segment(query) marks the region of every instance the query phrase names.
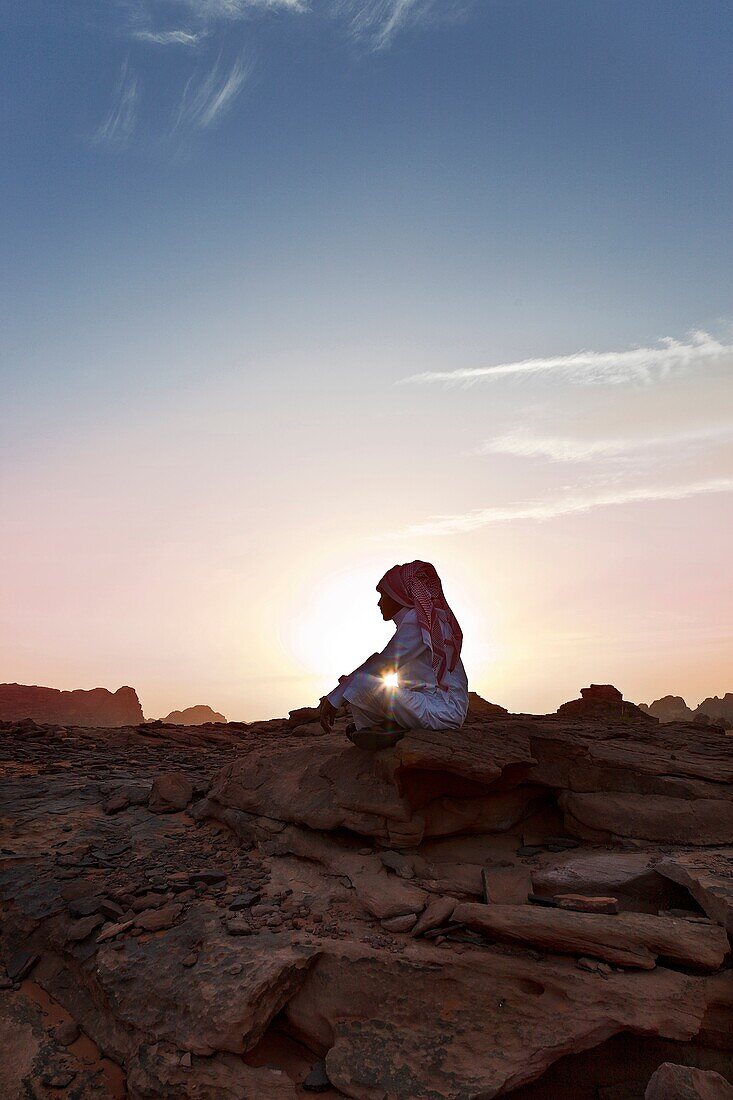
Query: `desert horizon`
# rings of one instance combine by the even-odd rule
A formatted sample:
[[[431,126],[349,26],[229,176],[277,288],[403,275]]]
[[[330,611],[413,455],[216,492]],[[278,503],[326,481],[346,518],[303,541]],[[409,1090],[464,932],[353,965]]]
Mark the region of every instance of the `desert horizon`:
[[[206,703],[189,704],[158,715],[146,714],[136,691],[131,685],[120,685],[118,689],[100,688],[58,688],[47,685],[22,685],[15,683],[0,683],[0,721],[17,721],[27,718],[44,721],[61,721],[66,702],[72,697],[87,697],[89,701],[89,725],[109,726],[134,724],[138,721],[166,721],[172,724],[191,725],[228,722],[250,724],[286,715],[246,717],[235,715],[227,716]],[[670,692],[648,702],[631,700],[621,691],[623,697],[662,721],[694,719],[698,716],[727,720],[733,729],[733,692],[722,692],[691,704],[681,696]],[[114,697],[125,696],[121,706],[122,721],[92,720],[96,710],[102,716],[112,703],[110,714],[114,715]],[[287,708],[288,713],[317,706],[318,699],[305,702],[300,698]],[[486,700],[508,712],[499,700]],[[552,713],[568,701],[563,700],[546,713]],[[539,712],[519,711],[513,713],[526,714]],[[474,694],[480,696],[480,691],[472,689]]]

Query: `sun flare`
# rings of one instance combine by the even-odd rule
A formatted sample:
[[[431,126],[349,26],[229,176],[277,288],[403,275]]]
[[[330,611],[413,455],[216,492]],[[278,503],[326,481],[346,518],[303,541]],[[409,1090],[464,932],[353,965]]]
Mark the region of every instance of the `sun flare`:
[[[394,689],[398,687],[399,683],[398,673],[394,672],[387,673],[384,673],[382,677],[383,685],[389,689]]]

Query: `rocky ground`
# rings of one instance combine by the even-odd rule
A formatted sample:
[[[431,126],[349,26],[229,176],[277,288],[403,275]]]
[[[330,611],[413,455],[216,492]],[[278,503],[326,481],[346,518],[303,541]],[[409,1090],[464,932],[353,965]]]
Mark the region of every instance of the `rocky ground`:
[[[309,721],[186,727],[150,724],[116,730],[0,723],[1,1097],[292,1098],[312,1093],[369,1100],[514,1097],[518,1100],[628,1100],[648,1096],[726,1096],[733,1073],[733,982],[728,935],[733,931],[733,738],[685,722],[660,725],[633,711],[517,718],[477,705],[460,733],[412,731],[393,749],[371,754],[348,744],[341,721],[329,736]]]

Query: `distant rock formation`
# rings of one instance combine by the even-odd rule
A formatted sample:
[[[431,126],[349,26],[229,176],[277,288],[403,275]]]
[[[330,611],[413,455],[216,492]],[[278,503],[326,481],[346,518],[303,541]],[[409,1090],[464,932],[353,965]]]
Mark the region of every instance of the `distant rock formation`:
[[[170,712],[162,721],[169,724],[188,725],[202,725],[208,723],[226,723],[227,720],[223,714],[215,711],[207,705],[197,705],[185,709]]]
[[[715,696],[707,698],[699,705],[694,713],[695,719],[705,717],[717,723],[722,720],[726,728],[733,728],[733,693],[728,692],[721,698]]]
[[[687,705],[684,699],[678,696],[668,695],[654,701],[650,706],[643,703],[639,704],[641,710],[655,717],[662,723],[681,721],[692,721],[694,716],[693,712]]]
[[[581,690],[581,699],[566,702],[557,709],[557,715],[566,718],[581,718],[627,719],[632,717],[656,721],[655,717],[634,704],[624,700],[620,691],[612,685],[599,685],[593,684]]]
[[[714,696],[706,699],[694,710],[690,709],[682,697],[669,695],[656,700],[650,705],[642,703],[638,705],[642,711],[657,718],[662,723],[686,721],[723,728],[733,728],[733,693],[727,693],[722,697]]]
[[[493,718],[499,718],[506,717],[509,713],[506,708],[486,700],[477,693],[470,691],[468,694],[468,708],[467,721],[478,720],[490,720]]]
[[[39,723],[94,727],[115,727],[140,724],[145,720],[136,691],[132,687],[124,686],[113,692],[105,688],[65,691],[47,687],[0,683],[0,721],[13,721],[29,718]]]

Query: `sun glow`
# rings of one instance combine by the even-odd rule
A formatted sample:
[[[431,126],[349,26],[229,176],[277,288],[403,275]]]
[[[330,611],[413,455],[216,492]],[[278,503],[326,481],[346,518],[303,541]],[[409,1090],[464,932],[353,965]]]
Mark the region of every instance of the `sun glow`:
[[[384,673],[382,677],[383,685],[389,689],[396,689],[399,684],[398,674],[394,671],[389,673]]]
[[[300,614],[290,620],[284,641],[289,651],[298,663],[308,674],[322,679],[324,689],[340,675],[349,673],[373,653],[383,649],[394,630],[394,623],[384,623],[377,607],[378,594],[375,590],[375,577],[379,579],[381,563],[355,571],[332,572],[327,576],[303,582],[303,591],[308,593]]]

